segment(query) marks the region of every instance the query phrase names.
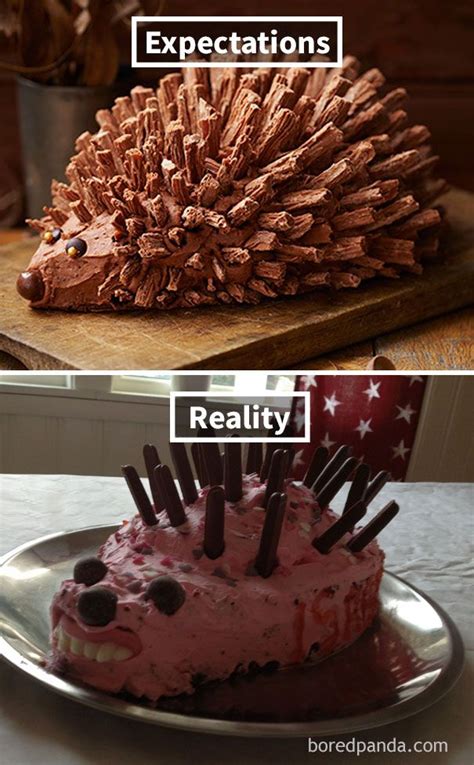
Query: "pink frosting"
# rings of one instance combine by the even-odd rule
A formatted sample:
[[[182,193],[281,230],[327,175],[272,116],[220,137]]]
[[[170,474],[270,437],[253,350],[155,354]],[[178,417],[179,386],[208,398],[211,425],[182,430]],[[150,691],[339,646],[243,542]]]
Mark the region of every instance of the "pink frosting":
[[[116,618],[105,627],[89,627],[81,621],[76,608],[77,597],[86,586],[67,579],[52,602],[54,664],[60,659],[66,672],[95,687],[114,692],[124,689],[136,695],[151,698],[193,691],[196,676],[219,680],[227,677],[238,667],[244,672],[252,661],[260,665],[276,660],[283,666],[304,661],[313,647],[316,657],[325,655],[355,640],[372,621],[378,609],[378,591],[384,555],[374,540],[360,553],[353,555],[344,547],[351,535],[345,535],[326,556],[320,553],[310,544],[339,517],[331,510],[320,511],[310,488],[287,481],[287,509],[278,549],[278,564],[270,578],[259,577],[253,568],[265,513],[261,505],[265,488],[256,475],[244,476],[242,500],[235,504],[226,503],[224,552],[219,559],[209,560],[202,552],[207,489],[201,490],[197,501],[186,509],[187,523],[174,529],[163,512],[158,525],[148,528],[137,515],[109,537],[98,553],[109,569],[100,585],[111,589],[118,597]],[[68,633],[85,640],[111,642],[129,647],[134,654],[125,661],[99,662],[58,650],[54,630],[60,622]],[[182,607],[171,616],[163,614],[144,595],[148,582],[164,573],[178,580],[187,595]]]

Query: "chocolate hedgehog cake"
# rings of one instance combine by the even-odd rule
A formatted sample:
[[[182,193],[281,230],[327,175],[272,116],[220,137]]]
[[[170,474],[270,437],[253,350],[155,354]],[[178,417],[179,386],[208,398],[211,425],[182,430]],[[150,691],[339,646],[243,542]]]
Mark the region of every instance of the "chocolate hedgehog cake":
[[[44,218],[28,221],[42,238],[27,270],[18,277],[17,290],[33,307],[83,311],[153,309],[239,303],[258,304],[262,299],[294,295],[322,288],[355,288],[372,277],[397,278],[403,273],[422,274],[422,263],[437,254],[441,213],[430,205],[445,185],[432,175],[437,158],[431,153],[429,129],[420,125],[407,126],[406,91],[399,87],[383,94],[384,76],[375,68],[361,74],[358,60],[348,55],[340,69],[261,69],[252,70],[189,68],[162,78],[157,88],[137,86],[110,109],[97,112],[99,132],[80,135],[66,173],[68,183],[52,182],[52,206],[44,208]]]
[[[155,701],[161,697],[192,693],[201,682],[226,679],[234,673],[289,666],[328,656],[355,641],[372,623],[378,611],[384,556],[374,537],[398,513],[396,502],[390,502],[363,527],[358,526],[368,506],[390,476],[383,471],[370,480],[370,468],[350,455],[350,449],[343,445],[330,460],[326,448],[317,448],[303,482],[288,479],[292,450],[268,445],[263,462],[261,444],[250,444],[244,473],[242,469],[241,444],[227,440],[223,458],[216,443],[193,445],[193,455],[200,486],[199,490],[183,444],[172,444],[170,448],[181,490],[181,499],[168,467],[161,463],[156,448],[148,444],[144,449],[152,501],[133,466],[122,470],[139,513],[107,538],[95,557],[82,558],[75,565],[73,577],[63,582],[52,603],[52,669],[103,691],[128,693]],[[339,517],[328,505],[352,475],[343,513]]]

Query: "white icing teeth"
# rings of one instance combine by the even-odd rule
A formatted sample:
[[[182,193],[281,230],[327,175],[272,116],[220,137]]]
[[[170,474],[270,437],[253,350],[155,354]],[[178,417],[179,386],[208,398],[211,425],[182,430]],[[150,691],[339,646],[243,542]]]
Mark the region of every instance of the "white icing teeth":
[[[70,639],[68,635],[59,627],[57,631],[57,635],[58,647],[61,651],[65,652],[69,649],[70,643]]]
[[[99,644],[86,641],[84,647],[84,655],[86,658],[95,660],[100,646]]]
[[[84,642],[83,641],[73,637],[72,636],[70,644],[70,651],[76,655],[83,655]]]
[[[100,663],[108,661],[111,661],[114,655],[116,647],[115,643],[107,642],[108,643],[101,644],[98,652],[96,657],[96,661]]]
[[[120,647],[115,649],[115,652],[113,658],[116,661],[122,661],[127,659],[131,657],[133,652],[129,649],[125,647]]]
[[[134,654],[131,650],[125,647],[112,642],[100,643],[96,643],[89,641],[85,641],[69,635],[64,630],[60,625],[55,629],[55,636],[58,648],[61,652],[65,652],[69,651],[75,655],[79,656],[83,656],[87,659],[101,663],[109,661],[124,661],[130,658]]]

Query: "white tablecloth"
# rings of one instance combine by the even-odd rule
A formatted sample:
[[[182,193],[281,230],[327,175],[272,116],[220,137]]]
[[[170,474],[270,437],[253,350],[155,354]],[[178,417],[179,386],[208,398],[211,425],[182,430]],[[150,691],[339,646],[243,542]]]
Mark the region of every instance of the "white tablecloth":
[[[395,484],[386,486],[375,505],[394,497],[401,505],[401,515],[381,537],[387,556],[387,568],[405,578],[427,593],[446,609],[458,625],[465,643],[467,658],[464,674],[455,688],[433,707],[411,718],[374,731],[357,734],[358,740],[373,741],[397,739],[409,746],[415,741],[447,741],[449,754],[366,754],[359,757],[347,753],[307,754],[307,739],[243,739],[184,733],[130,721],[94,711],[59,696],[0,661],[0,758],[10,765],[77,765],[87,763],[195,763],[236,765],[252,763],[307,763],[312,760],[325,763],[415,763],[469,765],[473,762],[471,705],[474,647],[472,607],[473,490],[468,484]],[[121,479],[71,476],[24,476],[6,475],[0,478],[0,554],[41,535],[102,523],[117,522],[131,514],[133,509],[130,497]]]

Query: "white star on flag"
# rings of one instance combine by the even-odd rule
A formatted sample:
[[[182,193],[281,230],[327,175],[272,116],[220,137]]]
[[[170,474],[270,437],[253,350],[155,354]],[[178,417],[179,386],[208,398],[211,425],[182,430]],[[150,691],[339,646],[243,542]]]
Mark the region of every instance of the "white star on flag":
[[[361,441],[368,432],[373,432],[371,427],[370,426],[370,425],[372,418],[370,418],[366,421],[362,420],[361,418],[359,424],[354,430],[359,432],[360,434]]]
[[[295,456],[293,460],[293,466],[296,466],[304,463],[303,455],[304,451],[302,448],[300,451],[296,452]]]
[[[305,413],[306,412],[302,411],[301,412],[297,410],[294,416],[294,420],[296,427],[297,432],[301,431],[303,429],[305,422]]]
[[[405,447],[404,440],[403,438],[398,445],[399,446],[392,446],[391,448],[394,453],[392,459],[397,459],[395,458],[400,457],[404,462],[405,460],[405,456],[410,450],[409,448]]]
[[[335,411],[337,406],[338,406],[342,403],[336,399],[336,394],[334,391],[330,398],[324,396],[325,404],[323,411],[329,411],[332,416],[335,416]]]
[[[395,406],[399,411],[399,413],[395,419],[403,419],[409,424],[411,424],[411,419],[412,415],[417,411],[411,408],[411,403],[409,402],[405,408],[398,405]]]
[[[410,379],[409,387],[411,387],[412,384],[416,382],[423,382],[423,377],[419,376],[411,376]]]
[[[320,441],[321,446],[325,447],[329,450],[332,446],[336,444],[336,442],[330,440],[328,431],[326,433],[324,439]]]
[[[382,382],[375,383],[370,378],[369,386],[370,387],[363,391],[367,395],[369,402],[374,398],[380,398],[379,388]]]
[[[300,378],[303,384],[305,390],[309,390],[309,388],[313,387],[317,387],[316,375],[304,375]]]

